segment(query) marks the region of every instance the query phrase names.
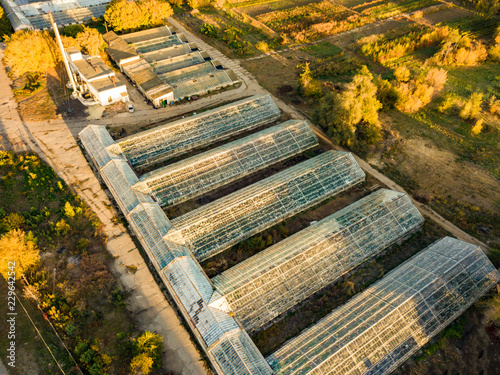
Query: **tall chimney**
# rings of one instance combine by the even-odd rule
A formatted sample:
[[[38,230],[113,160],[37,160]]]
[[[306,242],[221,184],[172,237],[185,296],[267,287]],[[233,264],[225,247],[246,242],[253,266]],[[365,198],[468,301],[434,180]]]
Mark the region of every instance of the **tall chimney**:
[[[70,80],[72,86],[75,93],[77,92],[76,84],[73,77],[65,52],[60,36],[57,26],[54,20],[53,19],[51,12],[49,10],[49,15],[50,21],[54,30],[55,36],[61,51],[63,60]]]

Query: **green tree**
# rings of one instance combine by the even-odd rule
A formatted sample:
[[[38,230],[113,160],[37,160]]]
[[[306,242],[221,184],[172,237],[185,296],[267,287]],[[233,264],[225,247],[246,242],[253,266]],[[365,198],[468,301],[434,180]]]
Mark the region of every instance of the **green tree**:
[[[476,5],[476,9],[480,12],[486,13],[488,15],[493,16],[498,13],[498,12],[500,8],[500,0],[478,0]]]
[[[331,92],[321,99],[319,108],[313,112],[313,120],[327,131],[328,135],[340,144],[348,146],[352,145],[355,140],[364,140],[371,143],[380,137],[373,137],[372,133],[376,130],[381,131],[378,128],[378,112],[383,105],[376,98],[377,89],[373,81],[373,77],[365,65],[360,72],[354,76],[352,81],[347,85],[345,90],[341,93]],[[366,124],[365,128],[370,129],[370,131],[365,131],[358,134],[357,133],[361,123]],[[370,139],[364,139],[363,134],[370,134]]]
[[[0,6],[0,40],[4,40],[4,36],[9,36],[12,32],[12,26],[3,8],[3,7]]]
[[[218,28],[214,25],[207,23],[205,23],[201,26],[200,31],[201,33],[209,37],[213,38],[217,38],[218,34]]]
[[[320,98],[323,94],[321,87],[321,82],[313,78],[312,72],[310,68],[309,63],[305,63],[302,68],[302,72],[299,77],[300,92],[304,97],[315,98]]]
[[[16,278],[20,278],[23,273],[30,267],[39,262],[40,258],[39,253],[39,249],[36,247],[35,240],[32,235],[26,235],[25,232],[19,229],[14,229],[0,236],[0,273],[7,279],[9,270],[10,262],[15,262],[15,266]]]
[[[76,40],[79,45],[82,52],[88,55],[94,56],[98,55],[105,50],[106,44],[102,36],[97,29],[94,28],[84,27],[82,31],[76,35]]]
[[[48,69],[55,67],[60,59],[60,54],[54,41],[47,31],[18,31],[10,36],[5,37],[6,44],[5,53],[5,62],[12,68],[12,72],[18,76],[25,74],[45,74]]]
[[[74,38],[80,33],[84,31],[84,26],[79,24],[74,24],[76,25],[70,25],[63,28],[61,32],[61,36],[66,36]]]

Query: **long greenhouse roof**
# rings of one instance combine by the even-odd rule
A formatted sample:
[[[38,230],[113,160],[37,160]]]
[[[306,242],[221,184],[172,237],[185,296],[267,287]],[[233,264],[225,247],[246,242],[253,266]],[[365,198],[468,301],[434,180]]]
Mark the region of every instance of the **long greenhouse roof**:
[[[112,146],[112,151],[117,154],[123,152],[134,167],[143,167],[167,160],[201,146],[205,146],[243,131],[250,130],[264,124],[276,121],[280,116],[280,111],[269,95],[257,95],[183,119],[179,120],[147,130],[119,140],[117,144]]]
[[[407,194],[381,189],[337,212],[216,276],[212,281],[219,292],[223,295],[246,330],[254,330],[261,326],[334,281],[347,272],[420,227],[423,222],[423,218]]]
[[[343,375],[363,374],[380,375],[388,374],[449,324],[500,280],[500,275],[479,247],[447,237],[436,242],[389,273],[376,283],[335,310],[320,321],[291,340],[266,359],[277,374],[320,374]]]
[[[297,213],[314,205],[331,196],[339,193],[364,180],[365,175],[350,152],[329,151],[285,170],[172,220],[175,230],[171,230],[165,237],[173,242],[186,243],[197,259],[204,260],[253,235]]]
[[[206,60],[199,51],[195,51],[187,54],[182,55],[151,63],[156,74],[161,74],[170,72],[190,66],[202,63]]]
[[[145,53],[140,56],[145,59],[149,63],[153,63],[157,61],[161,61],[161,60],[183,55],[191,52],[198,49],[195,43],[185,43],[176,45]]]
[[[149,196],[134,191],[131,185],[138,180],[126,159],[116,156],[111,157],[105,147],[114,143],[104,127],[90,125],[80,132],[79,136],[86,150],[97,167],[140,242],[199,342],[219,374],[238,375],[271,375],[271,369],[245,331],[241,329],[236,320],[231,316],[229,307],[224,303],[214,303],[213,300],[220,300],[220,295],[214,291],[212,284],[190,252],[184,246],[168,241],[163,237],[172,229],[170,222],[161,209]]]
[[[205,193],[236,180],[250,173],[254,172],[318,145],[318,139],[306,121],[290,120],[285,122],[195,156],[153,171],[140,177],[140,181],[132,187],[146,194],[150,194],[162,205],[169,205],[182,202]]]

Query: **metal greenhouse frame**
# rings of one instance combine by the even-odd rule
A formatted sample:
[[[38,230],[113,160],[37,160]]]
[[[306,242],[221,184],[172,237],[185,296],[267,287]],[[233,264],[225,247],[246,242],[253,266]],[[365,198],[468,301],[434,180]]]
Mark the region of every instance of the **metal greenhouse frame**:
[[[277,374],[320,374],[343,375],[363,374],[380,375],[388,374],[449,324],[500,280],[500,275],[479,247],[447,236],[436,242],[395,269],[364,291],[291,340],[266,359]]]
[[[171,241],[186,244],[198,260],[204,260],[257,233],[283,220],[363,181],[366,176],[350,153],[338,151],[328,151],[320,155],[285,170],[181,216],[172,221],[175,229],[168,232],[166,238]]]
[[[306,121],[290,120],[285,122],[203,153],[156,170],[141,176],[140,181],[133,186],[134,189],[147,194],[151,194],[161,206],[176,204],[198,196],[283,160],[318,145],[318,140],[315,134]]]
[[[109,146],[108,150],[118,155],[123,153],[134,167],[141,168],[170,159],[187,152],[197,147],[205,146],[239,133],[250,130],[262,125],[278,120],[281,114],[279,109],[269,95],[259,95],[245,99],[192,116],[150,129],[119,140],[116,144]]]
[[[376,256],[387,247],[408,236],[420,227],[424,220],[408,195],[391,190],[381,189],[293,235],[218,275],[211,280],[216,288],[226,299],[238,320],[248,332],[258,328],[334,281],[342,275],[368,259]]]

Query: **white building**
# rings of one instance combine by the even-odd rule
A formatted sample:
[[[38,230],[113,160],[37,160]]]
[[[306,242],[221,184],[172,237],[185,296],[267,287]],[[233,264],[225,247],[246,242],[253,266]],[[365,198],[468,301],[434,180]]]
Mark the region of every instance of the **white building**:
[[[116,77],[115,72],[110,69],[99,57],[82,55],[76,48],[69,48],[66,52],[68,56],[69,63],[77,82],[78,88],[82,93],[89,93],[95,101],[104,106],[112,104],[120,101],[125,102],[129,102],[129,97],[126,86]]]

